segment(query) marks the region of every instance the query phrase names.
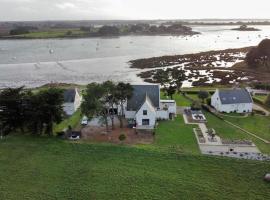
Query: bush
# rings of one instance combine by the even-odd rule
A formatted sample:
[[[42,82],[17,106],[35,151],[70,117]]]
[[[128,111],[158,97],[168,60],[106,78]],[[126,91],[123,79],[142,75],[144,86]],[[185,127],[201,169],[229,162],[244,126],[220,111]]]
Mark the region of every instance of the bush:
[[[126,135],[125,134],[121,134],[119,137],[120,142],[121,141],[124,141],[126,139]]]
[[[191,106],[191,110],[201,110],[202,106],[200,102],[198,101],[194,101]]]
[[[207,98],[206,101],[207,105],[211,106],[211,98]]]

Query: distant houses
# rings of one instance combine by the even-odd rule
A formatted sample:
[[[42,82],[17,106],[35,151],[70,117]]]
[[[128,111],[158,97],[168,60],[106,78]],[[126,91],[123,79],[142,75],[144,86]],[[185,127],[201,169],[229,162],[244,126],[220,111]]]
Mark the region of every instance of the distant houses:
[[[70,116],[74,114],[80,106],[82,101],[82,98],[77,88],[73,88],[75,89],[68,89],[64,91],[64,100],[63,109],[66,114],[66,115]]]
[[[160,100],[160,86],[157,84],[143,84],[139,85],[133,85],[133,94],[131,98],[127,100],[127,104],[125,110],[125,117],[131,125],[132,125],[138,129],[154,129],[156,124],[157,120],[165,120],[172,119],[176,114],[176,102],[173,100]]]
[[[241,89],[237,88],[239,89],[228,89],[224,90],[220,89],[217,89],[213,96],[211,98],[211,104],[217,111],[221,112],[230,113],[234,112],[239,113],[248,113],[252,112],[253,105],[253,101],[251,96],[248,90],[246,89]]]

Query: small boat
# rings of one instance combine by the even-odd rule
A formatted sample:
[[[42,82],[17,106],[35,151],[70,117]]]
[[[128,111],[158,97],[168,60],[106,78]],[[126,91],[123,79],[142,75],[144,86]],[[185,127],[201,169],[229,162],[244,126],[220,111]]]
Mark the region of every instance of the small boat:
[[[50,54],[53,54],[54,52],[53,48],[52,50],[51,48],[49,51]]]

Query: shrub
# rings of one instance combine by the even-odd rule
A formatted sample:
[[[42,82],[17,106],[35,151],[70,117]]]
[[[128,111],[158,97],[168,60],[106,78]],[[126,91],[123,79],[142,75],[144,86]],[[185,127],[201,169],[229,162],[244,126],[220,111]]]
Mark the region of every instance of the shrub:
[[[121,134],[119,137],[120,142],[121,141],[124,141],[126,139],[126,135],[125,134]]]
[[[211,106],[211,98],[207,98],[206,101],[207,105]]]
[[[267,107],[270,107],[270,94],[269,94],[266,99],[265,102],[264,102]]]
[[[198,101],[194,101],[191,106],[191,109],[194,110],[201,110],[202,106],[200,102]]]

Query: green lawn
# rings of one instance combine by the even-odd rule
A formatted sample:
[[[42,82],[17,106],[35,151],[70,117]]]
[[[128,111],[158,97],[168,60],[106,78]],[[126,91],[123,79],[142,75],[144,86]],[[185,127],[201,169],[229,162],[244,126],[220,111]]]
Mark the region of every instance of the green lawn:
[[[259,136],[270,141],[270,117],[260,116],[250,116],[246,118],[241,118],[223,117],[227,120],[249,131],[254,133]],[[269,147],[270,149],[270,146]]]
[[[198,154],[200,153],[195,136],[193,132],[193,128],[197,126],[187,125],[185,124],[182,116],[179,116],[181,117],[177,117],[174,121],[168,121],[160,122],[156,132],[156,134],[154,146],[160,148],[165,148],[178,151],[179,152]]]
[[[242,131],[230,125],[219,119],[213,115],[207,112],[205,112],[206,117],[208,122],[207,125],[210,128],[214,128],[217,132],[217,133],[221,138],[228,139],[245,139],[252,140],[258,147],[262,152],[270,154],[270,145],[265,143]],[[231,122],[236,124],[247,130],[255,133],[259,136],[264,138],[267,139],[269,138],[269,128],[270,127],[266,128],[270,122],[269,118],[263,117],[253,116],[255,117],[242,118],[224,117],[226,119]]]
[[[176,102],[177,106],[189,107],[191,104],[189,100],[182,95],[180,94],[175,94],[174,93],[173,98]],[[162,91],[161,93],[161,99],[166,99],[164,100],[169,99],[170,99],[169,97],[165,96],[165,95]]]
[[[267,95],[257,95],[252,97],[262,102],[263,103],[266,101]]]
[[[73,129],[79,126],[80,124],[81,118],[82,118],[80,109],[78,109],[74,114],[63,121],[59,124],[54,125],[54,132],[57,133],[55,132],[60,132],[67,128],[68,128],[69,124]]]
[[[67,32],[70,31],[71,31],[71,36],[82,36],[86,34],[85,32],[80,30],[81,29],[51,29],[53,30],[37,32],[32,32],[27,34],[19,35],[28,38],[51,38],[62,37],[67,36]]]
[[[270,164],[266,162],[244,160],[196,155],[159,152],[133,147],[93,144],[73,143],[52,138],[43,138],[27,136],[10,136],[4,140],[0,141],[0,199],[6,200],[57,199],[163,199],[186,199],[190,200],[229,199],[245,200],[250,199],[269,199],[270,195],[269,185],[262,180],[263,175],[270,170]],[[164,145],[172,139],[167,139],[162,142],[157,141],[157,145]],[[179,139],[176,135],[172,138]],[[188,137],[180,137],[184,139]]]

